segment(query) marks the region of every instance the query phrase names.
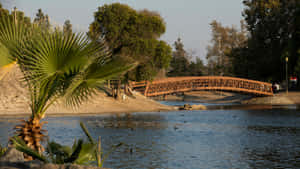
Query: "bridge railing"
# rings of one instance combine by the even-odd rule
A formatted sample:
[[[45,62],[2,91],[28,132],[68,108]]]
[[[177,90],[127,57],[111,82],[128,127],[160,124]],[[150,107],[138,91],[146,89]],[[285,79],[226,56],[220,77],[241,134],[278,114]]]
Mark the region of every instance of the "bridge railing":
[[[135,85],[139,87],[143,86],[143,91],[146,96],[154,96],[186,91],[199,90],[222,90],[238,92],[242,92],[254,94],[259,95],[273,95],[272,89],[272,85],[269,83],[239,78],[219,76],[203,76],[199,77],[183,77],[169,78],[155,81],[147,83],[148,82],[141,82],[133,84],[133,88]]]

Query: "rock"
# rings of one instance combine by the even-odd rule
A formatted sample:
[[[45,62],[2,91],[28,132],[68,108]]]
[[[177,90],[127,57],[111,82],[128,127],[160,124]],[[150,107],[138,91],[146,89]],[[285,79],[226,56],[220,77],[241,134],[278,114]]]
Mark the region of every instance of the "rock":
[[[185,104],[184,106],[180,106],[179,109],[180,110],[206,110],[207,109],[206,106],[202,105],[193,105]]]
[[[31,168],[34,169],[105,169],[103,168],[102,168],[90,166],[77,165],[71,164],[58,165],[54,164],[45,164],[43,165],[38,168]]]
[[[24,162],[24,158],[23,153],[19,151],[14,148],[9,148],[5,153],[0,159],[0,162]]]
[[[192,106],[188,104],[184,104],[184,106],[180,106],[179,109],[180,110],[192,110]]]
[[[191,108],[192,106],[192,110],[205,110],[208,108],[206,106],[202,105],[192,105]]]

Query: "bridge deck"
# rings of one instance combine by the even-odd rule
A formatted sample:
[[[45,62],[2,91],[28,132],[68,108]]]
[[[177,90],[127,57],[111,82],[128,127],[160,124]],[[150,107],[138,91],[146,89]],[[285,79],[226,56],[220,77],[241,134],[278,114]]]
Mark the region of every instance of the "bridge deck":
[[[199,77],[174,77],[158,80],[153,81],[151,82],[147,81],[139,82],[132,82],[131,85],[133,89],[142,92],[146,96],[156,96],[169,94],[173,93],[190,91],[201,90],[219,90],[237,92],[241,92],[250,94],[259,95],[269,96],[273,95],[272,86],[270,83],[267,83],[258,81],[239,78],[232,77],[216,76],[201,76]]]

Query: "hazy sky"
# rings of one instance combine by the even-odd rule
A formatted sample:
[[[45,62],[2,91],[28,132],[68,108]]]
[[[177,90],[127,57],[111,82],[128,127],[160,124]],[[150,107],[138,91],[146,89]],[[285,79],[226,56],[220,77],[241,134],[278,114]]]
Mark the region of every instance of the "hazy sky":
[[[171,46],[178,37],[181,38],[187,51],[193,50],[197,51],[197,55],[204,59],[206,55],[206,46],[210,43],[211,35],[210,27],[209,23],[215,19],[225,25],[234,25],[239,26],[239,23],[242,18],[241,13],[243,9],[242,0],[0,0],[6,8],[11,8],[15,6],[19,9],[25,12],[25,14],[34,17],[37,9],[42,8],[43,11],[49,15],[52,21],[58,24],[62,24],[66,19],[70,19],[75,30],[83,31],[87,31],[89,25],[93,20],[93,14],[97,9],[97,7],[107,3],[119,2],[127,4],[135,9],[142,9],[147,8],[147,9],[159,12],[164,19],[167,25],[167,29],[162,39],[167,41]]]

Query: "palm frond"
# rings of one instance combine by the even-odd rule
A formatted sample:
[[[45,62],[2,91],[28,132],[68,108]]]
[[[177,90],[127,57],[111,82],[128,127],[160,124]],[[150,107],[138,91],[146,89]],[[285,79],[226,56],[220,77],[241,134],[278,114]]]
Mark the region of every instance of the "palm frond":
[[[17,24],[13,21],[11,17],[7,15],[4,15],[0,16],[0,80],[11,70],[10,68],[14,65],[16,60],[16,56],[15,53],[18,53],[19,47],[23,40],[25,39],[29,32],[27,27],[23,24]]]
[[[15,60],[17,60],[24,75],[24,80],[26,81],[31,94],[31,109],[34,117],[42,118],[49,107],[52,104],[60,97],[65,96],[67,104],[77,106],[81,103],[89,98],[102,84],[106,80],[118,76],[132,68],[135,64],[127,65],[121,61],[111,61],[112,56],[104,41],[90,41],[88,37],[83,34],[78,34],[72,33],[68,34],[64,34],[60,31],[50,32],[35,26],[29,27],[23,24],[17,24],[7,17],[1,17],[0,22],[6,24],[0,24],[0,52],[6,53],[3,56],[3,65]]]
[[[4,156],[4,154],[7,150],[7,148],[3,147],[0,145],[0,158],[3,154]]]
[[[83,122],[80,122],[80,126],[83,131],[89,140],[91,144],[96,144],[94,140],[87,129]]]
[[[70,158],[67,158],[64,162],[68,163],[72,163],[76,161],[77,160],[79,156],[81,151],[82,151],[83,141],[84,140],[79,140],[78,143],[74,142],[77,143],[73,145],[75,145],[73,151],[73,153],[68,157]]]
[[[10,17],[6,15],[2,15],[4,16],[0,16],[0,48],[1,54],[5,54],[4,55],[0,55],[1,60],[0,58],[1,64],[0,62],[0,67],[13,61],[17,59],[16,53],[18,53],[22,51],[21,46],[28,37],[32,34],[31,27],[23,23],[17,23]]]
[[[0,43],[0,68],[4,66],[8,65],[14,61],[12,57],[9,52],[9,51],[5,46]]]
[[[103,64],[102,62],[93,62],[81,73],[75,77],[66,92],[65,96],[67,105],[76,106],[80,105],[84,101],[88,100],[89,96],[93,94],[98,89],[102,87],[105,81],[122,75],[137,65],[136,63],[130,64],[126,64],[125,62],[119,61],[110,61],[108,62]]]
[[[36,151],[28,147],[23,140],[16,136],[11,139],[11,140],[13,144],[17,150],[27,154],[28,155],[29,155],[33,157],[46,163],[48,163],[48,161],[46,157],[41,154],[40,154]]]
[[[95,153],[96,149],[96,145],[89,143],[83,143],[82,146],[81,150],[78,156],[74,162],[76,164],[85,165],[89,165],[95,161],[96,161]]]

